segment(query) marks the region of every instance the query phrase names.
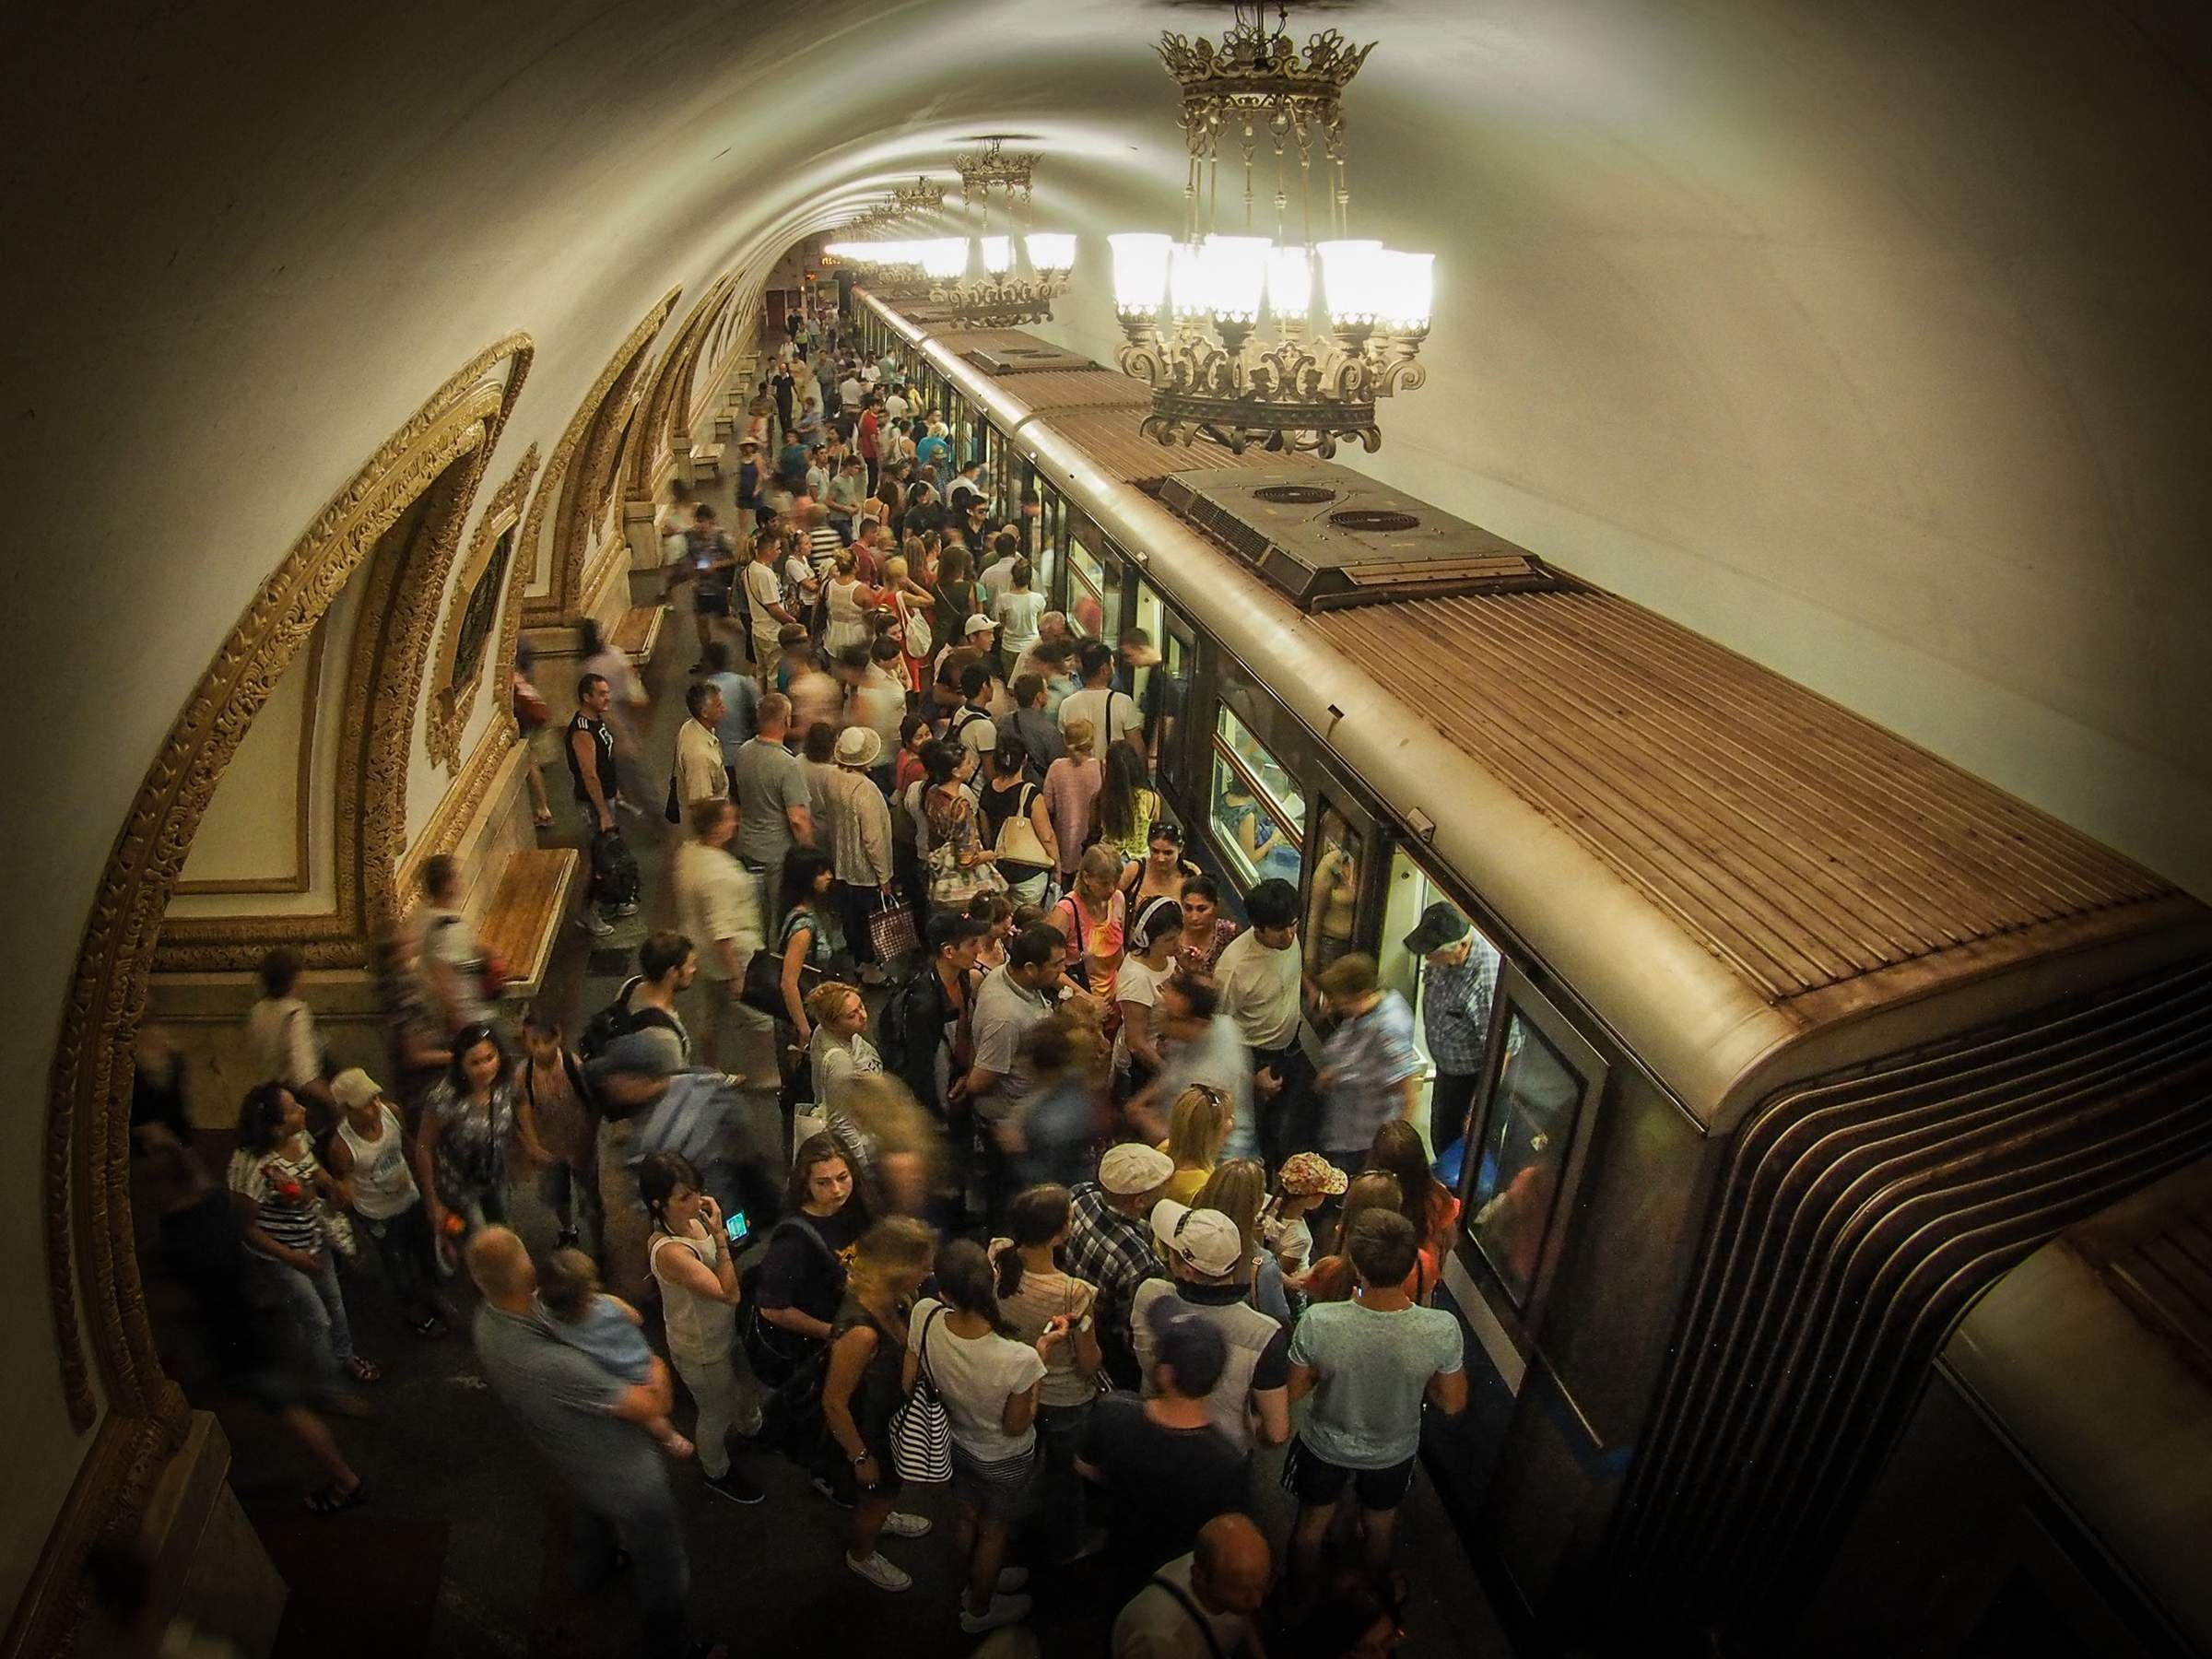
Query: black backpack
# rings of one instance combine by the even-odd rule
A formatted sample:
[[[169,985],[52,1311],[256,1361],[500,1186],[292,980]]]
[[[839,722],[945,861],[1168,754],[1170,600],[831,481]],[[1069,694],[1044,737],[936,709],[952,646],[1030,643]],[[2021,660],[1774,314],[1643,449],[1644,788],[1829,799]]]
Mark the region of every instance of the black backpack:
[[[679,1026],[665,1011],[651,1007],[634,1011],[629,1006],[632,994],[645,982],[641,973],[627,979],[611,1002],[594,1014],[586,1022],[578,1041],[578,1053],[586,1063],[597,1059],[616,1040],[652,1026],[677,1031]]]

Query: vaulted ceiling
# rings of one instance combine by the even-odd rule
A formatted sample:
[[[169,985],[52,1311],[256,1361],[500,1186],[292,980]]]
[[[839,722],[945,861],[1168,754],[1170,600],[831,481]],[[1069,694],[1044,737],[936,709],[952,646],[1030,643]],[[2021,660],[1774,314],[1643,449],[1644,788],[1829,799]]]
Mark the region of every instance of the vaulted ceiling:
[[[2212,59],[2200,13],[2173,0],[1364,0],[1295,10],[1291,24],[1380,41],[1348,98],[1357,226],[1441,255],[1430,387],[1389,409],[1377,472],[1811,683],[2212,894]],[[535,336],[538,359],[488,476],[558,436],[611,349],[665,291],[767,260],[985,132],[1020,133],[1043,154],[1038,217],[1086,234],[1063,337],[1101,357],[1114,343],[1100,232],[1176,226],[1183,160],[1155,35],[1219,28],[1226,7],[1135,1],[498,0],[199,6],[136,1],[8,19],[4,196],[15,323],[5,373],[16,833],[0,868],[0,912],[19,923],[2,1063],[14,1077],[41,1076],[76,935],[121,814],[181,701],[250,594],[330,496],[447,374],[510,329]],[[21,1168],[34,1118],[28,1098],[1,1150]]]

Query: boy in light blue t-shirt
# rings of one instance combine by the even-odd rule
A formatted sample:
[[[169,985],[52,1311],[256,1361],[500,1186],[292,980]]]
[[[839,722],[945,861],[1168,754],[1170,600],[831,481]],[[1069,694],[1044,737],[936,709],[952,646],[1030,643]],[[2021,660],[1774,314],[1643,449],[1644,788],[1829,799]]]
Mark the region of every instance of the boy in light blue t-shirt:
[[[1300,1318],[1290,1343],[1288,1393],[1292,1405],[1310,1394],[1312,1402],[1291,1449],[1290,1483],[1300,1505],[1292,1540],[1293,1562],[1303,1574],[1313,1573],[1338,1501],[1349,1484],[1363,1509],[1370,1569],[1379,1576],[1389,1567],[1396,1510],[1410,1485],[1420,1436],[1423,1398],[1432,1399],[1445,1415],[1457,1415],[1467,1403],[1462,1333],[1452,1312],[1416,1305],[1403,1288],[1418,1255],[1418,1239],[1411,1223],[1393,1210],[1370,1210],[1357,1218],[1346,1248],[1358,1282],[1351,1300],[1316,1303]]]

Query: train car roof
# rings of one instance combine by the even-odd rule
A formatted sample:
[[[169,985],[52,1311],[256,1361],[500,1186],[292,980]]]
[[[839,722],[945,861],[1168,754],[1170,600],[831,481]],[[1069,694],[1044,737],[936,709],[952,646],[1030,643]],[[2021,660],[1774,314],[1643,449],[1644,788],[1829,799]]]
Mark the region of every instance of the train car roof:
[[[1942,1351],[1942,1364],[1972,1394],[2087,1526],[2201,1653],[2212,1648],[2212,1159],[2187,1167],[2053,1239],[1996,1283],[1962,1319]]]
[[[1704,1123],[1712,1124],[1737,1080],[1805,1033],[2046,959],[2181,927],[2201,942],[2212,913],[2161,877],[1942,758],[1654,612],[1570,576],[1551,590],[1399,599],[1306,615],[1186,523],[1124,488],[1107,524],[1218,637],[1268,675],[1277,696],[1402,814],[1409,804],[1435,823],[1434,844],[1511,926],[1574,985]],[[1157,488],[1162,476],[1263,467],[1324,478],[1312,457],[1160,444],[1138,430],[1147,389],[1109,370],[1066,368],[1066,352],[1020,330],[967,330],[903,322],[924,352],[986,394],[994,418],[1034,453],[1062,459],[1067,480]],[[1441,744],[1366,735],[1351,714],[1418,720]],[[1051,369],[1013,368],[1032,349]]]

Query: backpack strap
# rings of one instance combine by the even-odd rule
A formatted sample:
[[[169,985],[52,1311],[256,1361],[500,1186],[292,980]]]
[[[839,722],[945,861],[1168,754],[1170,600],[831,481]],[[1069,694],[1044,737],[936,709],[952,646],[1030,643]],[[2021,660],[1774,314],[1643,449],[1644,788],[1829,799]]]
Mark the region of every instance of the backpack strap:
[[[1173,1582],[1159,1574],[1155,1574],[1148,1581],[1149,1584],[1166,1591],[1184,1610],[1202,1635],[1211,1659],[1227,1659],[1210,1623],[1190,1594]]]

